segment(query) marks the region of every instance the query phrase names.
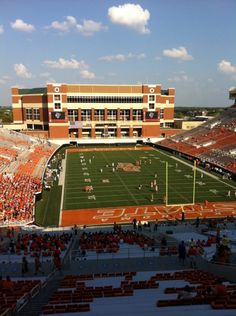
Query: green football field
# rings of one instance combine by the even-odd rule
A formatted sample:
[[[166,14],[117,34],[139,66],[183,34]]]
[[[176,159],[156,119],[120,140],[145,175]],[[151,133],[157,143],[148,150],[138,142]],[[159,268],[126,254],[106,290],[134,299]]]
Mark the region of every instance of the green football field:
[[[95,151],[68,152],[66,156],[65,181],[62,190],[62,196],[63,200],[62,207],[65,210],[106,207],[141,205],[161,204],[167,195],[167,204],[188,204],[193,202],[213,201],[235,201],[234,186],[234,182],[226,182],[219,176],[207,173],[204,171],[197,169],[195,175],[195,197],[193,197],[194,185],[194,169],[190,162],[180,160],[179,158],[158,150],[139,150]],[[116,168],[119,163],[131,163],[135,165],[137,161],[141,161],[140,172],[126,171]],[[93,186],[93,191],[89,193],[84,190],[85,186]],[[156,193],[155,189],[155,185],[152,189],[151,184],[155,179],[158,187]],[[231,197],[227,196],[228,190],[231,190]],[[166,196],[166,188],[168,189]]]

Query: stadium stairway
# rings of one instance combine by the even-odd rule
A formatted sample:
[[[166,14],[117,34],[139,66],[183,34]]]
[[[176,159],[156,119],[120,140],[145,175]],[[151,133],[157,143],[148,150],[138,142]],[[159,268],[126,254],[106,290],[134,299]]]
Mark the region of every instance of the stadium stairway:
[[[15,315],[20,316],[37,316],[41,314],[42,312],[42,307],[47,304],[50,297],[54,291],[58,288],[61,281],[63,280],[64,276],[61,272],[55,272],[42,287],[40,291],[37,295],[30,299],[28,303],[22,307],[20,311],[16,312]]]
[[[68,258],[69,251],[68,251],[62,261],[62,271],[54,270],[50,273],[51,267],[51,263],[47,264],[49,265],[48,269],[43,269],[44,271],[42,275],[43,279],[48,272],[49,274],[47,280],[43,283],[39,292],[33,297],[29,298],[25,305],[15,312],[14,315],[21,316],[39,316],[42,312],[42,307],[48,303],[50,297],[55,291],[59,286],[64,277],[64,275],[69,273],[70,269]],[[68,250],[73,246],[74,248],[74,244],[78,243],[78,235],[77,238],[74,238]],[[31,277],[34,277],[33,269],[31,269]],[[21,265],[18,266],[21,267]],[[27,276],[30,277],[30,275]]]

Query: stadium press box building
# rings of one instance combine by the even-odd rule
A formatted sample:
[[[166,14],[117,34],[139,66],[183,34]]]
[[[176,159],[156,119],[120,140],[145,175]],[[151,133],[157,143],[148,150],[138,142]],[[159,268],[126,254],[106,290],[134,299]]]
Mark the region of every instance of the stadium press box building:
[[[163,90],[159,84],[145,85],[113,85],[63,84],[53,83],[41,88],[24,89],[20,89],[16,87],[12,87],[12,103],[14,123],[22,126],[22,129],[34,131],[41,131],[45,133],[47,137],[53,139],[58,138],[73,138],[77,139],[84,138],[104,138],[113,137],[117,138],[134,137],[141,137],[145,138],[165,136],[167,129],[173,127],[174,117],[175,89],[171,88]]]

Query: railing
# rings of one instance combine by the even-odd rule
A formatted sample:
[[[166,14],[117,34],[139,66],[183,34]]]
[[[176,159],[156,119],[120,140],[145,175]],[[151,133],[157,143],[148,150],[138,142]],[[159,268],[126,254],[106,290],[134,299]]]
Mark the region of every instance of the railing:
[[[156,257],[160,256],[160,248],[158,247],[150,247],[146,249],[142,249],[142,248],[139,249],[138,250],[136,246],[135,249],[129,248],[121,248],[116,252],[112,251],[112,249],[107,249],[106,251],[102,251],[91,249],[86,249],[85,253],[83,255],[83,251],[79,250],[73,250],[70,255],[70,260],[72,261],[87,260],[94,260],[111,259],[115,259],[136,258]]]

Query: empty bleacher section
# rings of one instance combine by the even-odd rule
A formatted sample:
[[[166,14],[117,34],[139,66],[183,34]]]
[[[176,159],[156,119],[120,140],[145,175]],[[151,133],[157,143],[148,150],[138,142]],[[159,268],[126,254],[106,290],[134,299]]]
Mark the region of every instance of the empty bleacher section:
[[[235,285],[226,283],[226,287],[227,293],[225,297],[214,295],[208,295],[207,290],[210,286],[215,287],[217,282],[217,277],[210,273],[199,270],[187,270],[189,271],[147,272],[136,272],[132,271],[124,273],[117,272],[113,273],[98,273],[87,275],[71,275],[65,276],[58,288],[50,298],[48,304],[43,306],[43,315],[48,314],[54,314],[86,312],[90,315],[120,315],[124,313],[126,315],[152,315],[157,312],[160,315],[186,315],[190,312],[194,315],[199,311],[203,315],[212,315],[215,309],[222,309],[222,316],[226,309],[231,311],[226,315],[233,315],[233,309],[235,309]],[[191,290],[193,297],[186,299],[177,299],[178,293],[182,292],[187,284]]]
[[[57,147],[46,141],[32,138],[26,135],[1,128],[0,131],[0,209],[0,225],[15,225],[28,223],[33,221],[34,197],[35,193],[41,191],[42,183],[42,178],[46,163]]]
[[[235,301],[236,290],[235,283],[235,273],[227,271],[227,266],[218,265],[219,269],[217,273],[214,264],[209,261],[205,255],[210,249],[212,254],[216,249],[216,232],[220,233],[220,239],[224,244],[224,235],[228,234],[230,251],[234,252],[235,228],[235,221],[209,220],[200,220],[198,227],[195,223],[180,223],[175,226],[170,226],[166,223],[152,223],[135,228],[132,224],[120,225],[112,227],[75,227],[67,230],[50,232],[46,229],[32,232],[27,228],[21,229],[17,227],[13,229],[2,228],[1,234],[6,242],[5,255],[1,247],[0,262],[0,268],[3,281],[0,284],[7,284],[7,275],[11,275],[10,286],[4,286],[0,289],[1,301],[1,311],[3,315],[40,315],[82,313],[93,316],[105,315],[152,315],[156,314],[172,316],[194,314],[211,315],[219,308],[218,315],[234,315],[236,306]],[[189,257],[183,265],[178,258],[178,243],[184,239],[187,248],[200,244],[204,249],[198,260],[196,269],[191,269]],[[214,290],[220,277],[226,288],[226,295],[220,297],[213,293],[208,293],[209,287]],[[62,268],[58,270],[54,260],[54,253],[58,248],[61,252]],[[177,298],[184,290],[187,284],[191,289],[191,298]],[[42,264],[40,269],[36,275],[34,256],[37,251]],[[22,259],[24,255],[28,262],[28,271],[22,276]],[[177,252],[163,255],[160,249],[169,249],[173,247],[177,248]],[[86,250],[80,258],[72,256],[72,252]],[[124,257],[124,246],[129,250]],[[135,256],[132,255],[132,249],[135,249]],[[94,252],[100,255],[94,258]]]
[[[224,111],[224,112],[215,118],[190,131],[187,131],[171,138],[161,141],[158,145],[173,151],[178,152],[192,159],[196,158],[205,165],[207,163],[214,167],[218,167],[222,169],[222,171],[227,172],[236,173],[236,110],[235,106],[232,106]]]
[[[23,305],[31,298],[35,296],[38,292],[41,286],[41,281],[39,280],[11,280],[11,278],[7,278],[6,280],[0,280],[0,315],[10,315],[18,309]]]
[[[221,274],[217,275],[200,269],[189,270],[189,262],[180,269],[176,252],[174,262],[175,270],[161,270],[160,262],[153,265],[153,258],[147,259],[143,265],[135,266],[134,262],[139,262],[143,254],[145,242],[151,241],[145,252],[150,251],[154,241],[155,247],[162,248],[161,236],[169,229],[164,225],[158,226],[157,231],[152,224],[150,227],[143,227],[139,232],[130,228],[113,231],[108,228],[99,229],[93,228],[80,231],[78,245],[81,250],[86,250],[85,258],[77,263],[77,274],[72,270],[64,275],[56,290],[52,292],[47,302],[42,308],[42,315],[79,313],[84,312],[89,315],[152,315],[156,313],[163,315],[188,315],[191,311],[194,315],[200,312],[204,315],[213,315],[216,309],[221,309],[220,315],[225,315],[227,309],[227,315],[233,315],[235,307],[235,297],[236,289],[235,284],[223,279]],[[139,253],[140,258],[118,259],[119,252],[121,252],[124,244],[130,249],[138,244],[140,248]],[[192,225],[187,226],[179,239],[186,239],[186,245],[200,241],[200,234],[195,233]],[[183,231],[183,226],[173,228],[173,239],[167,236],[167,242],[166,249],[174,241],[176,232],[176,243],[178,244],[178,232]],[[226,296],[220,296],[213,291],[217,286],[220,277],[226,289]],[[187,284],[191,289],[191,297],[187,299],[178,299],[179,293],[182,293]],[[202,235],[210,248],[210,239],[215,245],[215,238]],[[106,261],[106,253],[112,251],[114,256],[112,260]],[[100,254],[99,260],[94,260],[93,251]],[[155,256],[161,256],[161,251],[155,251]],[[165,258],[167,267],[170,256]],[[121,260],[126,260],[126,265],[122,265]],[[213,292],[208,294],[209,287]],[[201,228],[206,227],[200,223]],[[123,272],[121,266],[125,267]],[[205,244],[202,238],[201,243]],[[93,261],[93,265],[89,264]]]

